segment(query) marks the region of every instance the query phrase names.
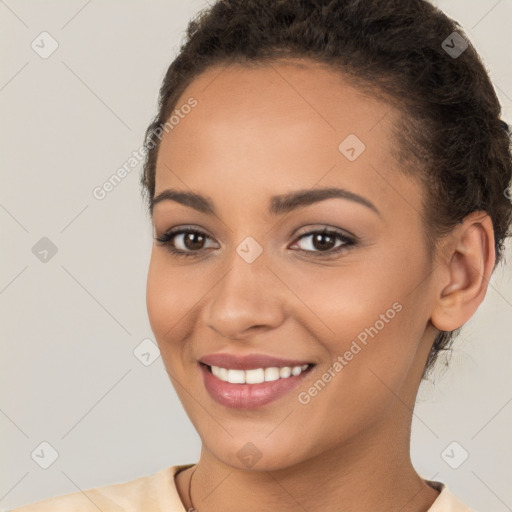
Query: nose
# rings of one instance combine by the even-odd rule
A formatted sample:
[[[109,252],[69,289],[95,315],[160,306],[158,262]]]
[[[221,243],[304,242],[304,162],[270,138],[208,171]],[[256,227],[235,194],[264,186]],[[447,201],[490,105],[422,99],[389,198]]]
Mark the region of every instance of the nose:
[[[249,264],[237,255],[233,259],[229,269],[211,291],[210,298],[203,309],[204,320],[207,326],[223,337],[241,340],[253,336],[256,331],[263,331],[277,328],[284,320],[285,313],[284,296],[284,287],[267,267],[263,257]]]

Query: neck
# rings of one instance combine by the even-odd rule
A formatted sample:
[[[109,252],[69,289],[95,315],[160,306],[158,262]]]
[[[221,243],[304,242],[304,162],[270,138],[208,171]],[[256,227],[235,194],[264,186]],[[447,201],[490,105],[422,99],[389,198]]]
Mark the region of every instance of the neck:
[[[244,510],[248,512],[287,511],[307,510],[313,512],[347,512],[351,511],[366,512],[375,511],[426,512],[440,493],[426,484],[413,468],[409,454],[411,411],[402,403],[397,400],[388,417],[386,428],[370,429],[336,449],[319,455],[294,466],[270,471],[246,470],[234,468],[223,463],[204,447],[198,464],[183,474],[177,483],[180,496],[188,509],[194,506],[197,512]],[[195,468],[191,491],[193,505],[188,501],[188,487],[191,473]],[[409,428],[404,428],[404,420],[408,422]]]

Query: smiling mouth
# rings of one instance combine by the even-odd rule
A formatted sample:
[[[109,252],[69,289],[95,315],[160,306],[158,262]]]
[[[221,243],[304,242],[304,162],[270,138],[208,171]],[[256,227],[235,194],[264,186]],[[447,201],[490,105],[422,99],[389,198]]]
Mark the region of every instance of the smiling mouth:
[[[266,405],[289,394],[295,389],[309,376],[316,364],[303,359],[288,359],[261,354],[239,355],[223,353],[204,355],[198,361],[203,377],[203,382],[206,390],[212,399],[220,405],[233,409],[255,409]]]
[[[264,367],[245,370],[228,368],[200,363],[206,367],[210,373],[222,381],[233,384],[260,384],[266,382],[270,382],[289,378],[297,376],[310,370],[315,365],[311,364],[305,364],[298,366],[270,367]]]

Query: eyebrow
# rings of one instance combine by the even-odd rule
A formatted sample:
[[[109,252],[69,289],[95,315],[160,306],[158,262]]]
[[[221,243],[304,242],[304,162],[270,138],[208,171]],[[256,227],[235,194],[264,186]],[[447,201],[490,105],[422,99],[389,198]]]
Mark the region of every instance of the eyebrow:
[[[269,212],[274,215],[281,215],[306,206],[325,200],[333,198],[339,198],[349,200],[365,206],[381,217],[379,210],[365,197],[341,188],[330,187],[319,189],[306,189],[271,197],[269,208]],[[150,211],[152,215],[155,205],[163,201],[170,200],[194,209],[201,213],[209,215],[217,215],[213,201],[206,197],[196,193],[185,191],[181,191],[170,189],[166,189],[151,200]]]

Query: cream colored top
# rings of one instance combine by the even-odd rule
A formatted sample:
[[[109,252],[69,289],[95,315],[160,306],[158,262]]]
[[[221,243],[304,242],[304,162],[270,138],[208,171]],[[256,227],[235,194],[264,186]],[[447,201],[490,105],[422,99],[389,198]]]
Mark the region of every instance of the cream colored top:
[[[99,487],[51,498],[14,509],[9,512],[96,512],[100,511],[105,512],[187,512],[182,503],[176,488],[174,477],[179,471],[190,467],[195,464],[170,466],[148,476],[144,476],[127,482]],[[441,492],[427,512],[474,512],[455,497],[443,483],[432,481],[427,482]]]

